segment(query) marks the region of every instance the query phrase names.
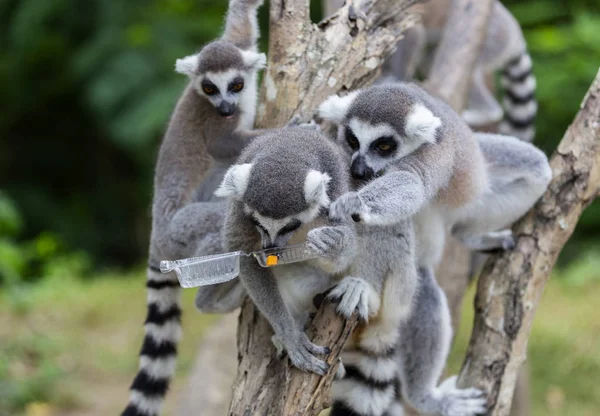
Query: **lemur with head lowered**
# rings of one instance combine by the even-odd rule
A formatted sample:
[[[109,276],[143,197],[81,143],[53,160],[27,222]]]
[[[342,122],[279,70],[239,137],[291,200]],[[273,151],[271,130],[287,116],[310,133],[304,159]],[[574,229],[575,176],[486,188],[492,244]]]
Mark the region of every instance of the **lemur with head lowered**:
[[[469,125],[475,128],[484,126],[502,120],[499,127],[500,133],[514,136],[529,142],[533,140],[535,133],[534,123],[537,112],[537,103],[535,99],[536,80],[532,72],[532,63],[522,31],[514,16],[499,1],[495,1],[488,24],[487,34],[472,76],[467,106],[462,115]],[[438,44],[451,7],[451,0],[428,0],[424,5],[423,21],[409,29],[397,46],[397,50],[384,64],[382,81],[390,78],[407,81],[413,78],[419,66],[426,72],[432,60],[430,55],[425,52],[426,46],[434,47]],[[503,89],[502,107],[486,85],[486,76],[502,70],[501,80]],[[326,0],[325,5],[325,13],[330,14],[343,5],[343,0]]]
[[[326,258],[264,269],[252,258],[241,259],[240,279],[247,292],[274,329],[274,342],[287,352],[293,364],[301,369],[323,374],[327,368],[325,363],[313,355],[326,353],[326,349],[310,342],[302,328],[314,296],[331,288],[328,296],[339,301],[337,311],[348,318],[357,309],[363,323],[347,345],[347,351],[344,355],[346,377],[334,384],[334,397],[344,395],[355,401],[353,408],[363,410],[362,414],[381,416],[394,400],[395,360],[390,355],[398,343],[398,329],[413,309],[413,299],[419,286],[415,256],[415,240],[411,219],[383,225],[359,223],[352,227],[348,225],[322,226],[327,220],[327,208],[331,201],[343,199],[348,190],[347,159],[340,148],[321,134],[303,129],[284,129],[258,137],[244,151],[235,165],[230,168],[216,193],[231,200],[224,228],[224,244],[227,250],[249,251],[283,246],[307,240],[308,246]],[[460,390],[453,386],[437,391],[440,403],[452,410],[475,413],[484,409],[485,400],[477,389]],[[376,383],[376,390],[362,390],[351,380],[367,370],[366,377]],[[355,359],[366,355],[370,357],[384,356],[374,366]],[[334,288],[336,274],[344,276]]]
[[[474,414],[480,410],[473,390],[457,390],[454,377],[436,387],[449,350],[451,335],[450,317],[444,294],[437,285],[432,270],[441,258],[446,229],[471,249],[486,250],[511,247],[513,243],[511,230],[504,229],[527,211],[544,192],[551,178],[551,173],[546,156],[537,148],[514,137],[473,133],[462,119],[447,105],[414,84],[391,84],[376,86],[353,92],[343,97],[333,96],[320,105],[320,116],[339,125],[337,139],[351,155],[350,169],[353,177],[366,183],[359,190],[344,194],[329,206],[330,219],[347,220],[352,218],[368,225],[387,226],[410,218],[414,219],[417,244],[416,263],[421,277],[415,304],[409,318],[400,324],[398,347],[376,357],[356,357],[364,368],[359,377],[354,374],[355,391],[367,392],[356,399],[357,395],[341,393],[337,398],[332,415],[343,414],[349,409],[359,415],[374,413],[365,411],[365,403],[369,398],[375,403],[382,400],[382,394],[376,395],[373,389],[373,379],[381,362],[394,356],[399,362],[398,376],[403,398],[419,411],[448,415]],[[474,399],[461,401],[457,406],[453,398]]]
[[[250,138],[258,134],[251,131],[254,122],[257,93],[257,73],[266,63],[265,55],[257,52],[257,10],[264,0],[230,0],[223,37],[206,45],[196,54],[177,60],[176,71],[188,76],[190,80],[175,108],[162,143],[156,165],[147,287],[148,314],[145,323],[145,337],[140,353],[140,369],[131,386],[128,406],[122,414],[128,416],[157,416],[175,368],[177,345],[181,330],[180,321],[181,310],[179,304],[180,288],[174,273],[163,275],[158,268],[160,260],[194,256],[198,252],[207,253],[220,251],[219,226],[222,222],[223,203],[199,202],[197,191],[215,163],[231,161]],[[234,286],[226,285],[210,289],[226,300]]]

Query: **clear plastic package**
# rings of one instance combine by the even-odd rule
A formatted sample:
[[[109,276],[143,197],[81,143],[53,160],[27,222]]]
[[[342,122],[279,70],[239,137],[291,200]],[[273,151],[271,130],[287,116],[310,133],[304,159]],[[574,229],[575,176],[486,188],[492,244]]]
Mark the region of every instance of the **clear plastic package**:
[[[278,248],[267,249],[248,253],[240,251],[169,261],[161,261],[160,266],[161,272],[166,273],[174,271],[182,287],[188,288],[222,283],[233,279],[240,274],[240,256],[253,256],[262,267],[270,267],[298,262],[315,258],[318,256],[307,248],[304,243]]]

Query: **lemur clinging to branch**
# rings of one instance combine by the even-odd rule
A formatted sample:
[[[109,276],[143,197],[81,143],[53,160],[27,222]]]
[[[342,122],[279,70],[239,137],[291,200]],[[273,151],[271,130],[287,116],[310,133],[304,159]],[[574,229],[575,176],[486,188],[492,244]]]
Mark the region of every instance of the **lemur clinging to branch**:
[[[356,354],[351,358],[355,368],[351,377],[341,389],[334,388],[334,408],[331,415],[344,415],[349,409],[357,415],[383,415],[393,396],[392,381],[381,362],[398,364],[398,373],[403,398],[421,412],[448,415],[472,415],[482,410],[475,390],[457,390],[454,377],[437,386],[449,349],[452,330],[445,295],[439,288],[432,271],[442,257],[446,230],[471,249],[484,250],[512,248],[512,233],[507,227],[524,214],[545,191],[552,174],[546,156],[532,145],[508,136],[473,133],[461,118],[445,103],[413,84],[387,84],[352,92],[344,97],[332,96],[319,107],[320,116],[339,126],[337,139],[351,156],[350,170],[354,178],[365,183],[357,191],[344,194],[329,206],[329,218],[341,220],[359,220],[368,226],[389,227],[408,219],[414,220],[417,245],[416,262],[420,275],[418,292],[412,314],[399,324],[398,333],[389,332],[387,348],[382,348],[379,354]]]
[[[537,112],[537,103],[535,99],[536,80],[532,72],[532,63],[522,31],[517,21],[507,9],[499,1],[495,1],[489,21],[486,37],[473,73],[468,95],[467,108],[463,111],[462,116],[472,128],[482,127],[502,120],[499,126],[500,133],[517,137],[528,142],[533,140],[535,133],[534,123]],[[451,7],[452,0],[428,0],[424,5],[423,21],[409,29],[397,46],[397,50],[385,63],[382,74],[382,82],[389,78],[407,81],[412,80],[418,67],[426,73],[433,57],[425,52],[427,45],[434,46],[438,44]],[[501,80],[503,89],[502,106],[496,100],[486,84],[486,76],[502,70]],[[325,14],[330,14],[343,5],[345,0],[325,0]]]
[[[252,129],[255,115],[257,94],[257,73],[266,63],[265,55],[257,52],[258,27],[257,22],[257,10],[264,0],[230,0],[223,37],[204,46],[199,53],[177,60],[176,71],[191,78],[172,115],[160,149],[156,166],[147,287],[148,312],[145,324],[145,337],[140,353],[140,369],[131,386],[128,406],[122,414],[126,416],[157,416],[175,368],[177,345],[181,330],[180,288],[174,273],[163,275],[158,268],[159,261],[193,256],[198,251],[204,254],[221,250],[219,234],[222,223],[222,203],[194,201],[195,195],[215,160],[229,160],[235,158],[248,139],[256,135]],[[212,289],[226,299],[229,286],[219,286]]]

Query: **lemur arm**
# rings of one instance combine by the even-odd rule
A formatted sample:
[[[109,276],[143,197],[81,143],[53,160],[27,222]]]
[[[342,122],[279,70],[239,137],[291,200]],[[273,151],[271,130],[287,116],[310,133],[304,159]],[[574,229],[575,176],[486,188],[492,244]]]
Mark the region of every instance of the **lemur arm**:
[[[329,210],[330,218],[343,220],[351,218],[363,221],[367,224],[374,225],[390,225],[413,216],[427,203],[429,193],[426,188],[421,176],[411,171],[402,170],[391,172],[370,182],[358,191],[345,194],[332,203]]]
[[[300,369],[323,375],[327,372],[328,366],[324,361],[316,358],[313,354],[326,354],[329,349],[312,344],[305,333],[301,331],[284,302],[283,298],[271,269],[261,267],[253,257],[242,257],[240,263],[240,279],[244,287],[256,306],[267,319],[273,328],[275,335],[275,340],[283,345],[293,364]],[[226,219],[224,230],[224,245],[227,250],[241,250],[250,251],[255,248],[258,235],[252,224],[244,213],[242,203],[238,201],[233,201]]]
[[[254,130],[238,129],[222,137],[216,137],[208,140],[207,149],[208,153],[215,159],[220,160],[235,160],[246,146],[255,138],[267,132],[269,129],[258,129]]]

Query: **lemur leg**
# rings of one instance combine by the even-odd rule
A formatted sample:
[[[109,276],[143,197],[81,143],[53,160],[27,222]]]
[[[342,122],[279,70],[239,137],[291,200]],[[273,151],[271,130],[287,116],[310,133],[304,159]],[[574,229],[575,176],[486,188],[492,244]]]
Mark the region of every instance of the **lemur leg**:
[[[534,146],[511,136],[477,133],[476,137],[484,154],[490,185],[480,198],[460,213],[451,233],[470,248],[485,250],[510,247],[512,238],[510,230],[503,230],[526,213],[544,193],[552,177],[552,173],[546,155]]]
[[[486,401],[479,390],[473,388],[465,389],[457,389],[454,377],[447,380],[437,387],[437,382],[442,373],[450,347],[452,332],[449,310],[444,293],[438,286],[432,271],[425,269],[419,269],[420,280],[418,292],[411,315],[400,327],[400,341],[398,347],[398,374],[402,390],[402,397],[421,413],[432,413],[447,416],[468,416],[485,412]]]
[[[417,286],[417,274],[415,269],[414,244],[412,225],[408,222],[391,227],[366,227],[364,231],[369,235],[363,242],[364,246],[358,249],[359,257],[350,269],[354,275],[365,277],[371,282],[377,274],[384,285],[378,290],[382,293],[381,306],[375,318],[357,330],[350,346],[342,355],[346,373],[344,379],[334,382],[332,394],[334,400],[331,415],[382,416],[393,409],[397,371],[394,355],[398,342],[398,331],[401,322],[407,320],[414,303],[413,299]]]
[[[463,119],[472,127],[480,127],[500,121],[503,116],[503,111],[501,106],[488,88],[485,82],[485,77],[481,65],[474,70],[470,87],[468,93],[468,100],[467,107],[462,113]]]

